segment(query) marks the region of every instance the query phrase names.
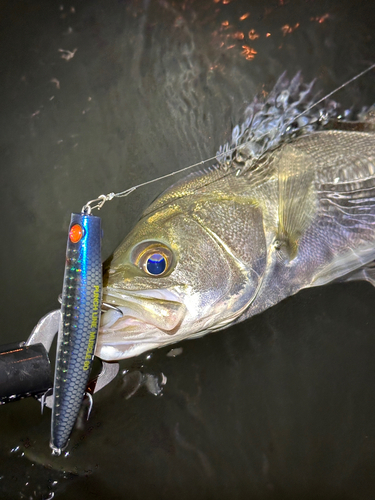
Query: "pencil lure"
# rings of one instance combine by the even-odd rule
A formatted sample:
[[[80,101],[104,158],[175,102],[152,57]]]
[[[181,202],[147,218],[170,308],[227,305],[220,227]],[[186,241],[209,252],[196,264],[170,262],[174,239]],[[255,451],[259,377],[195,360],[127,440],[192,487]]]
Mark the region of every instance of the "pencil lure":
[[[61,318],[58,336],[51,427],[51,437],[50,446],[54,455],[59,455],[66,446],[75,423],[85,392],[90,373],[95,350],[100,319],[102,286],[101,239],[101,219],[84,211],[80,214],[72,214],[70,223],[67,247],[61,310]]]

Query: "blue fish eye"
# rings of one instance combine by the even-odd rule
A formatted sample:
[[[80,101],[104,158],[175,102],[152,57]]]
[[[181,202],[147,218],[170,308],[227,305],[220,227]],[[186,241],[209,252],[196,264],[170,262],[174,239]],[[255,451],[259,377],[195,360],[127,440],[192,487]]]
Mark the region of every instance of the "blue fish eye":
[[[163,273],[165,271],[166,267],[166,260],[164,256],[162,254],[158,253],[154,253],[148,257],[146,265],[148,273],[152,275],[159,275]]]

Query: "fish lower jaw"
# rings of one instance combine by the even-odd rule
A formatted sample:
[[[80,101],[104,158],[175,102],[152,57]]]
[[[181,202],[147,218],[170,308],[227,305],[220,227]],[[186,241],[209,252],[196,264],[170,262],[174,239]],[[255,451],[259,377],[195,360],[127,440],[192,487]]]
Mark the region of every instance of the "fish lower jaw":
[[[137,341],[138,342],[130,341],[124,341],[118,344],[98,344],[96,351],[96,356],[105,361],[117,361],[128,358],[135,357],[146,352],[154,349],[160,347],[159,345],[154,343]]]
[[[164,331],[158,328],[153,325],[131,317],[123,316],[113,323],[102,326],[99,330],[99,335],[95,355],[105,361],[114,361],[134,357],[149,351],[169,345],[177,343],[187,338],[195,338],[201,336],[210,331],[201,324],[200,328],[196,329],[197,321],[188,321],[176,329],[173,333]]]
[[[102,327],[99,331],[99,336],[95,354],[96,356],[105,361],[117,361],[137,356],[150,351],[180,342],[186,339],[195,339],[203,336],[212,331],[219,330],[225,326],[221,325],[216,328],[211,325],[209,321],[202,323],[196,328],[197,322],[193,328],[193,323],[185,325],[172,335],[160,330],[149,324],[129,318],[127,328],[123,318],[123,328],[114,330],[111,327],[107,329]]]
[[[101,329],[99,333],[99,337],[95,355],[105,361],[112,361],[134,357],[151,350],[175,343],[183,339],[179,335],[175,336],[169,335],[146,324],[143,325],[139,324],[137,333],[133,328],[114,331]]]
[[[98,342],[95,355],[105,361],[113,361],[137,356],[147,351],[162,347],[179,341],[181,336],[179,331],[174,332],[174,334],[162,330],[153,325],[130,316],[122,316],[115,311],[109,311],[104,314],[112,316],[106,320],[99,330]]]

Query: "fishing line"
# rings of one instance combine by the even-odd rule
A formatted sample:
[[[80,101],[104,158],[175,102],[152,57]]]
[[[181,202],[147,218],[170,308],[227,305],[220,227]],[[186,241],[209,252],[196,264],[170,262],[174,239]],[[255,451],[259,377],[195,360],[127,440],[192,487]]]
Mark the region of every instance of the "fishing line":
[[[161,176],[144,182],[117,193],[111,192],[106,195],[102,194],[97,198],[86,203],[82,209],[82,212],[89,215],[94,208],[100,210],[107,201],[110,201],[114,198],[121,198],[129,195],[138,188],[148,185],[179,174],[208,162],[217,160],[217,154],[206,159]],[[323,97],[285,124],[285,129],[299,118],[331,96],[333,95],[370,71],[375,68],[375,63],[370,66],[341,85]],[[250,143],[251,139],[224,152],[225,155],[235,152],[238,148],[243,147]],[[266,132],[257,139],[258,141],[266,136],[270,132]],[[94,206],[90,205],[96,203]]]

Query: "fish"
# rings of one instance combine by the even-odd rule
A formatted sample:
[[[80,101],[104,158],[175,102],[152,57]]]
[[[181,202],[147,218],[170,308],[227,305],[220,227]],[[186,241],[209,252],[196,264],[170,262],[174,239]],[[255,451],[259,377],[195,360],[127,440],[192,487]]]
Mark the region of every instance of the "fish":
[[[299,73],[290,82],[284,73],[265,99],[256,98],[246,110],[243,124],[233,129],[232,140],[217,151],[217,165],[192,174],[171,186],[147,208],[134,228],[104,264],[103,301],[116,308],[102,314],[96,355],[104,360],[111,361],[132,357],[157,348],[217,331],[256,315],[305,288],[320,286],[337,281],[366,280],[375,285],[375,108],[367,108],[356,113],[352,110],[343,110],[336,102],[327,100],[319,107],[315,106],[314,82],[305,85]]]

